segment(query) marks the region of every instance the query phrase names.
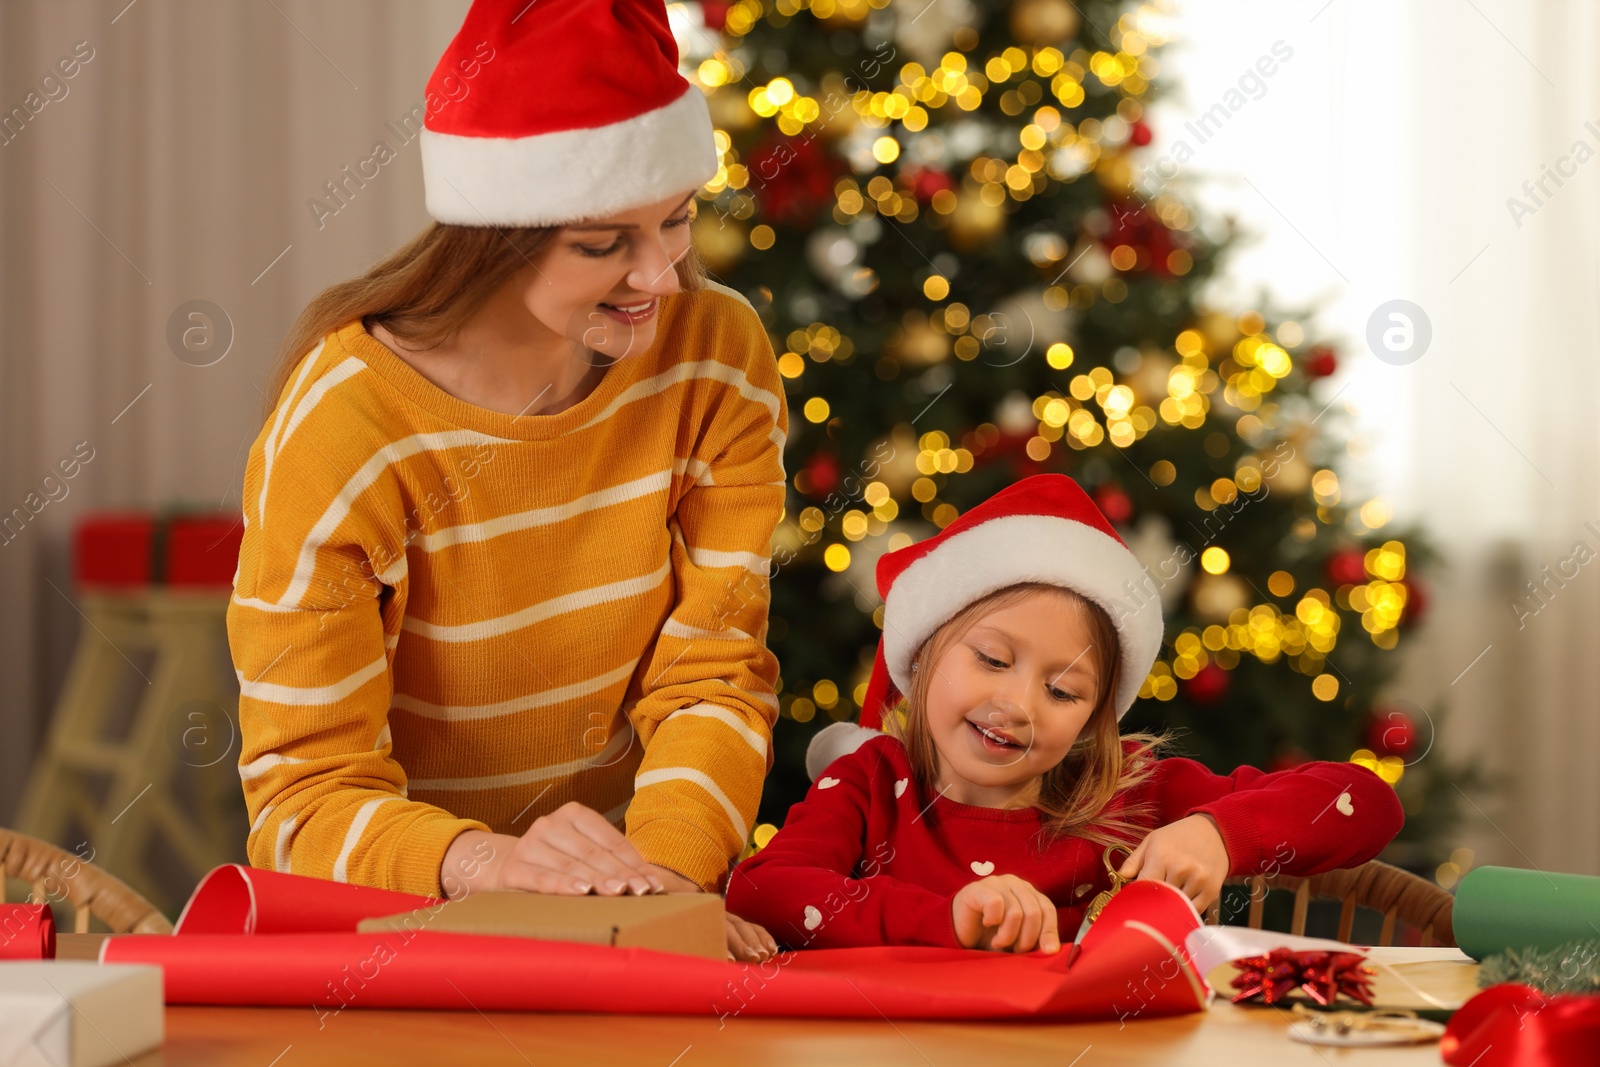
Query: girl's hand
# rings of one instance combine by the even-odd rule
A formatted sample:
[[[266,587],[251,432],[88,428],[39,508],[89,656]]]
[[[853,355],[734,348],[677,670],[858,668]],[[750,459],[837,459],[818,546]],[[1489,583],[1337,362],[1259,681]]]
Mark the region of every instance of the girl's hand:
[[[625,836],[594,810],[574,801],[538,818],[521,837],[466,830],[452,842],[441,869],[441,882],[451,899],[479,890],[511,890],[574,895],[593,893],[601,895],[643,894],[666,891],[666,882],[653,866],[644,860]]]
[[[998,951],[1029,952],[1037,948],[1050,955],[1060,950],[1057,910],[1053,902],[1029,883],[1013,875],[993,875],[970,883],[957,892],[953,900],[952,911],[957,940],[964,947]]]
[[[776,954],[778,950],[775,941],[765,928],[746,921],[731,913],[726,913],[727,947],[730,961],[761,962]]]
[[[1158,828],[1145,837],[1120,868],[1117,874],[1126,879],[1147,879],[1164,881],[1178,888],[1190,897],[1197,911],[1203,913],[1219,898],[1222,885],[1229,872],[1230,860],[1220,829],[1210,815],[1196,814]]]

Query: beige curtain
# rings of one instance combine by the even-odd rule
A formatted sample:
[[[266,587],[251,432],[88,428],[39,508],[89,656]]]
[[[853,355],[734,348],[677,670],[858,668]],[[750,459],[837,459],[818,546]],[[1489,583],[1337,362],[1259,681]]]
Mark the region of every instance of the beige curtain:
[[[1600,321],[1600,6],[1585,0],[1170,0],[1175,47],[1162,65],[1180,91],[1158,110],[1156,152],[1170,154],[1174,135],[1194,150],[1182,176],[1202,182],[1206,217],[1230,214],[1260,238],[1235,255],[1221,290],[1247,308],[1269,291],[1279,307],[1316,306],[1314,335],[1338,342],[1343,366],[1320,394],[1352,446],[1341,466],[1346,499],[1384,498],[1399,522],[1421,521],[1450,562],[1430,579],[1429,618],[1404,647],[1403,671],[1388,695],[1428,708],[1443,699],[1452,711],[1432,750],[1468,759],[1502,778],[1500,790],[1454,794],[1465,820],[1448,845],[1471,848],[1474,862],[1600,874],[1600,690],[1595,669],[1600,641]],[[1413,301],[1431,321],[1432,345],[1416,362],[1399,366],[1372,355],[1365,336],[1373,309],[1395,298]],[[1207,113],[1214,132],[1195,133]]]
[[[185,503],[237,509],[245,455],[259,425],[263,385],[279,342],[298,311],[319,288],[358,272],[426,224],[417,143],[403,144],[393,127],[421,101],[427,77],[467,8],[463,0],[11,0],[0,8],[0,126],[0,514],[47,500],[24,525],[15,520],[0,548],[0,823],[12,816],[38,738],[81,625],[72,601],[68,539],[75,520],[89,510]],[[215,303],[233,324],[232,348],[211,366],[204,355],[178,359],[166,338],[173,311],[193,299]],[[347,182],[342,206],[323,187],[371,157],[377,141],[386,141],[396,156],[362,186]],[[44,482],[60,463],[90,453],[71,480]],[[340,209],[318,221],[308,204],[314,197]]]

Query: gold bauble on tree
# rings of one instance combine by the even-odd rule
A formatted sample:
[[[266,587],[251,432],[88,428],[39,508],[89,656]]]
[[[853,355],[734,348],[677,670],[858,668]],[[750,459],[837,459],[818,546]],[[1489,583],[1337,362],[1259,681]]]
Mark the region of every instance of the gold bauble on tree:
[[[886,353],[902,363],[916,367],[928,366],[941,362],[949,357],[951,349],[951,340],[949,335],[932,327],[924,316],[910,312],[900,328],[890,335],[884,346]]]
[[[749,246],[745,226],[735,218],[719,216],[717,211],[702,209],[697,214],[692,226],[693,247],[701,260],[712,272],[719,273],[731,270],[742,261]]]
[[[1076,8],[1066,0],[1015,0],[1010,9],[1009,22],[1012,35],[1020,44],[1038,46],[1059,45],[1075,37],[1079,24],[1079,16]]]
[[[883,482],[895,498],[904,499],[909,492],[912,484],[920,474],[916,464],[919,449],[917,435],[910,424],[900,422],[889,434],[879,438],[867,451],[863,466],[867,468],[868,462],[876,464],[875,480]]]
[[[730,87],[723,87],[708,94],[707,103],[714,127],[727,131],[744,131],[752,129],[760,122],[760,116],[750,107],[746,94],[740,91],[738,84]]]
[[[991,241],[1003,231],[1005,223],[1005,212],[1002,206],[985,203],[979,191],[966,186],[957,196],[957,201],[947,223],[947,231],[951,245],[960,251],[969,252],[975,251]]]
[[[1095,168],[1095,176],[1101,187],[1114,196],[1125,199],[1131,197],[1134,192],[1134,168],[1124,152],[1116,151],[1108,151],[1102,155]]]
[[[1236,575],[1229,573],[1218,575],[1201,572],[1190,587],[1191,605],[1196,616],[1209,623],[1225,623],[1233,611],[1248,606],[1250,591],[1248,585]]]
[[[1125,377],[1125,382],[1133,391],[1137,403],[1156,408],[1170,395],[1169,385],[1172,370],[1177,363],[1174,359],[1152,346],[1145,346],[1142,350],[1138,369]]]
[[[1200,315],[1196,325],[1205,340],[1207,351],[1211,356],[1213,364],[1230,354],[1233,346],[1240,336],[1237,321],[1231,316],[1217,311],[1209,311]]]

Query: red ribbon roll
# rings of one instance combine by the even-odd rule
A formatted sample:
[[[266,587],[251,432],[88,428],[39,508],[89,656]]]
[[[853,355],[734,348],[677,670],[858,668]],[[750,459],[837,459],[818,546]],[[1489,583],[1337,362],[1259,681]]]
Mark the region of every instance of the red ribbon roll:
[[[29,960],[54,959],[56,952],[56,929],[52,910],[48,904],[12,904],[0,903],[0,960]]]
[[[1563,1067],[1570,1064],[1600,1064],[1600,995],[1570,994],[1547,996],[1528,986],[1507,982],[1479,992],[1452,1015],[1439,1045],[1443,1062],[1461,1067]]]

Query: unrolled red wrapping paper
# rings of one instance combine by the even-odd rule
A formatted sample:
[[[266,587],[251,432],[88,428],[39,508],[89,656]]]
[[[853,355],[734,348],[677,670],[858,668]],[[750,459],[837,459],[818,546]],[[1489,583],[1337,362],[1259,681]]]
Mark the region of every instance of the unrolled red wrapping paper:
[[[1024,1018],[1076,1019],[1152,1017],[1202,1010],[1212,995],[1185,956],[1184,937],[1199,924],[1191,907],[1175,889],[1154,881],[1136,882],[1121,890],[1091,929],[1070,973],[1066,953],[1022,955],[920,947],[817,950],[785,953],[762,964],[735,964],[639,949],[426,931],[427,901],[413,930],[378,934],[328,932],[335,913],[351,926],[362,917],[348,886],[319,882],[296,889],[289,876],[242,869],[198,889],[185,913],[182,936],[124,935],[107,939],[101,961],[154,963],[163,967],[168,1004],[405,1008],[661,1014],[969,1019]],[[238,894],[254,902],[254,936],[200,931],[243,919]],[[311,923],[319,932],[287,932],[296,923]],[[366,914],[393,914],[387,905]],[[320,912],[317,900],[337,905]]]
[[[0,903],[0,960],[29,960],[52,959],[56,956],[56,929],[52,910],[48,904],[32,904]]]
[[[213,869],[199,883],[175,924],[174,934],[263,934],[355,931],[357,924],[365,918],[395,914],[439,903],[436,899],[343,883],[228,864]]]

